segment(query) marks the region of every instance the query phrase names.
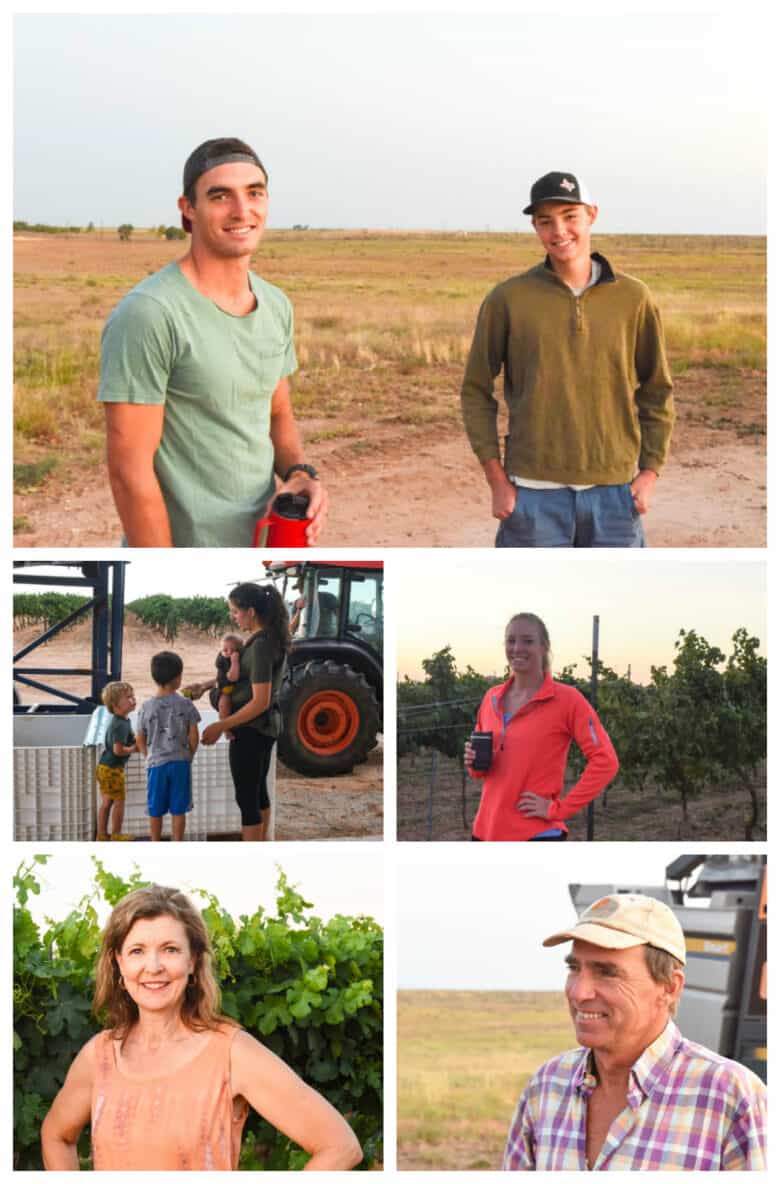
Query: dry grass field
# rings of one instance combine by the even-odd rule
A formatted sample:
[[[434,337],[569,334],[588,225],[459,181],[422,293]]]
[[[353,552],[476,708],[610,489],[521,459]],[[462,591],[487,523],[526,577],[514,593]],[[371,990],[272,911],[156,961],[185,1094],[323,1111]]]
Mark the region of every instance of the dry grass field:
[[[480,468],[465,442],[459,418],[459,388],[477,309],[492,285],[540,260],[532,235],[271,231],[252,266],[286,291],[294,303],[299,370],[294,379],[294,402],[311,457],[320,466],[332,492],[332,510],[326,543],[365,545],[489,545],[494,533]],[[663,310],[679,415],[672,458],[647,525],[651,545],[763,545],[765,525],[765,239],[756,237],[601,236],[594,243],[621,269],[648,281]],[[20,234],[15,239],[16,542],[21,545],[113,545],[119,533],[103,473],[103,412],[96,404],[100,327],[115,304],[139,280],[182,255],[183,245],[140,232],[124,243],[112,231],[76,235]]]
[[[548,1058],[576,1045],[562,992],[399,991],[398,996],[398,1167],[402,1170],[500,1170],[507,1132],[520,1094],[532,1073]]]

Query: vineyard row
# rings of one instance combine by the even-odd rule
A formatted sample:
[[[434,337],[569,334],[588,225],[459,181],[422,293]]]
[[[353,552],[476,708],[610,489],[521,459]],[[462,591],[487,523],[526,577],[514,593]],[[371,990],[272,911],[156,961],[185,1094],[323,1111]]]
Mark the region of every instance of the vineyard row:
[[[231,625],[227,601],[219,597],[174,598],[166,594],[158,594],[134,600],[125,607],[145,625],[160,632],[166,641],[173,642],[181,628],[188,627],[216,636]],[[89,603],[87,598],[73,594],[53,592],[15,594],[13,600],[14,628],[22,628],[36,625],[48,629],[64,620],[80,607]]]

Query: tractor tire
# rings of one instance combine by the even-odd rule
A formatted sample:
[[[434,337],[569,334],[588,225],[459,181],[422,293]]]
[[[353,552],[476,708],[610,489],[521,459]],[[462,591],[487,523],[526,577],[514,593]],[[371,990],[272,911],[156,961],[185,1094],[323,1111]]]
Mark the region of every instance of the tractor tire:
[[[379,727],[379,711],[375,693],[363,674],[333,660],[314,660],[293,668],[285,679],[280,692],[282,728],[278,743],[278,756],[284,764],[302,775],[321,776],[349,773],[376,746]]]

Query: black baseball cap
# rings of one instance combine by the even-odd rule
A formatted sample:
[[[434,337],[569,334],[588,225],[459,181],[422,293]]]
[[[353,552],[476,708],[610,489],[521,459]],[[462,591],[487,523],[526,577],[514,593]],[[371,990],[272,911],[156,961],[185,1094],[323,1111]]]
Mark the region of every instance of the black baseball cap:
[[[577,204],[596,205],[585,184],[572,173],[556,172],[550,172],[539,179],[531,186],[530,203],[522,212],[527,215],[533,213],[536,206],[544,201],[560,201],[569,204]]]
[[[268,181],[268,172],[252,148],[242,140],[232,137],[221,137],[203,142],[192,152],[185,163],[183,173],[182,191],[185,195],[191,194],[199,177],[211,169],[226,163],[242,162],[257,164]],[[182,227],[189,233],[192,227],[189,219],[182,215]]]

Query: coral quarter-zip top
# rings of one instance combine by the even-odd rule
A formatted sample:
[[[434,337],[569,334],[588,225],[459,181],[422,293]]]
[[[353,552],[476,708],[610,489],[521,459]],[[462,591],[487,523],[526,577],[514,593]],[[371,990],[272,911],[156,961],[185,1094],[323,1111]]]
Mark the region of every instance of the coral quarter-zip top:
[[[594,709],[575,687],[554,681],[548,674],[531,700],[507,719],[502,704],[513,678],[487,691],[477,715],[476,730],[493,732],[493,756],[488,772],[470,772],[473,777],[483,779],[482,797],[473,828],[474,835],[483,841],[527,841],[556,824],[566,831],[564,823],[603,790],[616,776],[619,765],[613,746]],[[573,739],[586,756],[587,763],[582,775],[566,796],[561,798],[568,752]],[[527,818],[517,810],[518,799],[525,790],[549,799],[547,818]]]

